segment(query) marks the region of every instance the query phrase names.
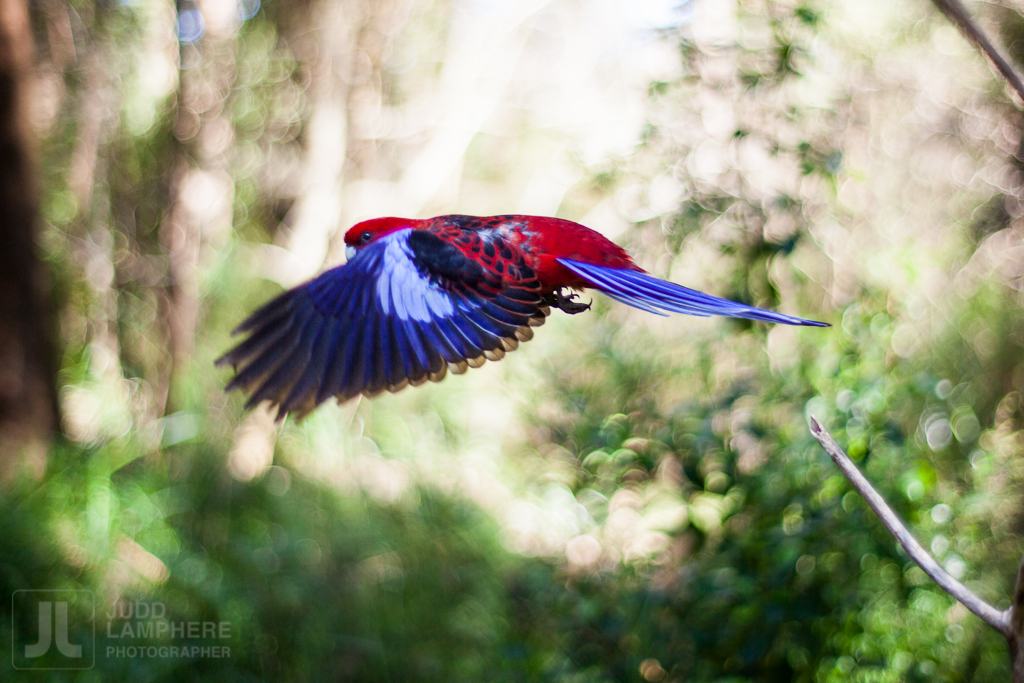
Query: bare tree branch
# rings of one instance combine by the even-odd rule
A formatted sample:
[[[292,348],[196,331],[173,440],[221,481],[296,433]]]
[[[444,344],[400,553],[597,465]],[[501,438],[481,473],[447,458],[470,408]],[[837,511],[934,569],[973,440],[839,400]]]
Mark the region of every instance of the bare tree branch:
[[[1003,613],[980,598],[942,568],[937,562],[913,536],[884,499],[858,469],[849,457],[815,418],[810,417],[811,432],[857,491],[862,496],[909,555],[937,584],[980,618],[1005,636],[1013,643],[1013,626],[1011,622],[1011,609]],[[1024,602],[1024,589],[1018,576],[1017,596]],[[1020,619],[1024,619],[1024,611],[1019,611]]]
[[[1009,644],[1012,666],[1012,683],[1024,683],[1024,557],[1022,557],[1017,576],[1014,597],[1010,607],[1006,612],[1008,619],[1009,633],[1005,634]]]
[[[933,0],[934,4],[959,28],[962,34],[982,51],[1014,89],[1024,102],[1024,83],[1007,60],[980,29],[967,11],[958,0]]]

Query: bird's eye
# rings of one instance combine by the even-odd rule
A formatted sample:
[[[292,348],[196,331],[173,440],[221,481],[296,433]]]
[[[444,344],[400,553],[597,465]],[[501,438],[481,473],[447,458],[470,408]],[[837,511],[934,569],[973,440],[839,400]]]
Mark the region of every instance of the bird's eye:
[[[359,236],[359,241],[364,244],[368,243],[372,238],[374,234],[370,231],[363,231]]]

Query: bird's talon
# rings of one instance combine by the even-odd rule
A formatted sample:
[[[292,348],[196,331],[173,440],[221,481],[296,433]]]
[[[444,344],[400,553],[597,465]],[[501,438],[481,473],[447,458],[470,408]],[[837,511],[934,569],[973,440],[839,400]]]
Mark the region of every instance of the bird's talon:
[[[577,293],[571,292],[567,295],[562,293],[562,288],[551,293],[547,298],[547,303],[569,314],[574,315],[589,310],[592,305],[592,301],[585,304],[573,301],[578,297]]]

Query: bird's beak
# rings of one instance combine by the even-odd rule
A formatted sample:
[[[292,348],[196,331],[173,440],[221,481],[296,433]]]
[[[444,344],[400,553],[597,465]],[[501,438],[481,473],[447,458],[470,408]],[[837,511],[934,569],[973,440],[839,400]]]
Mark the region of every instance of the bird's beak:
[[[351,261],[356,254],[357,251],[355,247],[350,245],[347,245],[345,250],[346,260]]]

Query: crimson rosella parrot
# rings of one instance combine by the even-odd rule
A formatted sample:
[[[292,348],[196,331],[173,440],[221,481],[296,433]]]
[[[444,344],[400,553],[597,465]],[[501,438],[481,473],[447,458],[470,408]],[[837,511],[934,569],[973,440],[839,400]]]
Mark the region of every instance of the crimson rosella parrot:
[[[497,360],[533,336],[533,327],[541,326],[553,307],[574,315],[590,308],[564,291],[593,288],[622,303],[660,315],[665,311],[700,316],[720,315],[793,325],[828,326],[824,323],[784,315],[719,298],[655,278],[636,265],[626,251],[593,230],[564,219],[518,215],[484,217],[450,215],[421,220],[382,217],[357,224],[345,234],[347,262],[277,297],[248,317],[234,332],[249,332],[249,336],[217,361],[217,365],[231,364],[237,372],[226,388],[251,392],[246,408],[267,400],[277,404],[279,418],[292,411],[303,415],[333,396],[343,401],[361,394],[369,396],[443,378],[448,371],[460,374],[489,360]]]

